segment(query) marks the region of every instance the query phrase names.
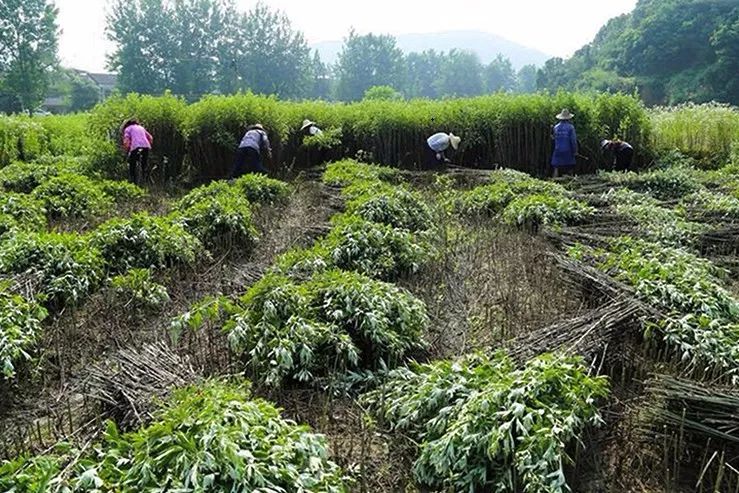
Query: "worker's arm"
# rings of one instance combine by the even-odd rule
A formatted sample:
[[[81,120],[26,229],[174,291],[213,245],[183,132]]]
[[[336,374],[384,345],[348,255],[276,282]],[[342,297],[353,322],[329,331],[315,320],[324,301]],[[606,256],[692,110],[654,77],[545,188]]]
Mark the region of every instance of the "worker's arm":
[[[270,142],[266,132],[263,132],[262,137],[262,147],[266,153],[267,156],[270,160],[272,157],[272,151]]]
[[[147,131],[146,132],[146,137],[148,141],[150,146],[153,145],[153,138],[151,134]]]
[[[122,141],[123,147],[126,152],[130,151],[130,147],[131,141],[130,137],[130,133],[127,128],[123,133],[123,137]]]
[[[577,137],[575,128],[573,126],[570,133],[571,147],[573,151],[573,154],[577,155],[579,153],[579,149]]]

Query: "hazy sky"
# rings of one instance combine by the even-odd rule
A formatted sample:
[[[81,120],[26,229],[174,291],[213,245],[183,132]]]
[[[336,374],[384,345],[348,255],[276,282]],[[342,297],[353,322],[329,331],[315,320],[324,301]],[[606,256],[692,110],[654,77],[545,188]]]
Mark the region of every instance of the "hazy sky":
[[[283,10],[291,18],[294,28],[302,31],[309,42],[343,39],[352,26],[361,34],[369,32],[397,34],[434,32],[456,30],[475,30],[493,33],[552,55],[567,57],[584,44],[591,41],[601,26],[610,18],[632,10],[637,0],[404,0],[265,0],[268,5]],[[55,0],[60,11],[59,23],[63,32],[60,41],[60,56],[65,66],[95,71],[104,70],[105,54],[112,49],[105,37],[105,14],[109,0]],[[254,6],[257,0],[235,0],[243,10],[247,10]]]

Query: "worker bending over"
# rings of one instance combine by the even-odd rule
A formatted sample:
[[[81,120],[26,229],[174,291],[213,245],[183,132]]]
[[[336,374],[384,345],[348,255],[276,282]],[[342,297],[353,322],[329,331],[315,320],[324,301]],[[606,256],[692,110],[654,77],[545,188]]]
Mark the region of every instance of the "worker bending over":
[[[433,168],[450,162],[445,153],[450,146],[456,151],[460,146],[461,138],[451,133],[440,132],[433,135],[427,139],[424,151],[424,168]]]

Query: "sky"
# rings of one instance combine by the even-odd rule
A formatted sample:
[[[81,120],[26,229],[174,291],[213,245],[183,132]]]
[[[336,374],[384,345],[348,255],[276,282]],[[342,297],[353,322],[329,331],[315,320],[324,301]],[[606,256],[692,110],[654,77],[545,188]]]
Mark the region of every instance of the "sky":
[[[366,0],[361,2],[346,0],[264,0],[270,6],[284,11],[292,21],[294,28],[303,32],[309,43],[344,39],[352,27],[359,33],[405,34],[465,30],[483,31],[495,34],[554,56],[569,57],[576,50],[592,40],[602,25],[609,19],[632,10],[637,0],[386,0]],[[105,55],[114,48],[105,38],[105,20],[108,0],[54,0],[60,12],[58,21],[62,32],[60,40],[60,58],[64,66],[92,71],[105,71]],[[235,0],[242,10],[250,10],[258,0]]]

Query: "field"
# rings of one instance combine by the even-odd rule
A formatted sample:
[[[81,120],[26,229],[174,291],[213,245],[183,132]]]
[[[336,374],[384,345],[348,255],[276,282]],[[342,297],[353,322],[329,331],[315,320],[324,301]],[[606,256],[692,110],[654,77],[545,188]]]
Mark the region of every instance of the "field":
[[[0,492],[110,491],[369,492],[381,491],[644,492],[739,491],[739,295],[737,251],[739,244],[739,115],[735,109],[712,105],[648,110],[631,97],[560,94],[556,96],[495,96],[468,100],[360,103],[355,105],[280,102],[251,95],[209,98],[189,106],[174,97],[114,99],[81,116],[0,119]],[[545,180],[548,120],[565,104],[581,115],[585,159],[577,176]],[[121,119],[136,114],[155,135],[155,171],[144,189],[125,183],[123,161],[115,142]],[[269,129],[276,156],[269,178],[249,175],[233,182],[223,180],[243,122],[260,120]],[[438,172],[416,170],[417,141],[441,125],[466,139],[456,161],[467,166]],[[595,150],[602,135],[625,137],[638,147],[639,172],[620,173],[594,168],[603,160]],[[303,142],[295,130],[306,116],[323,123],[325,136]]]

